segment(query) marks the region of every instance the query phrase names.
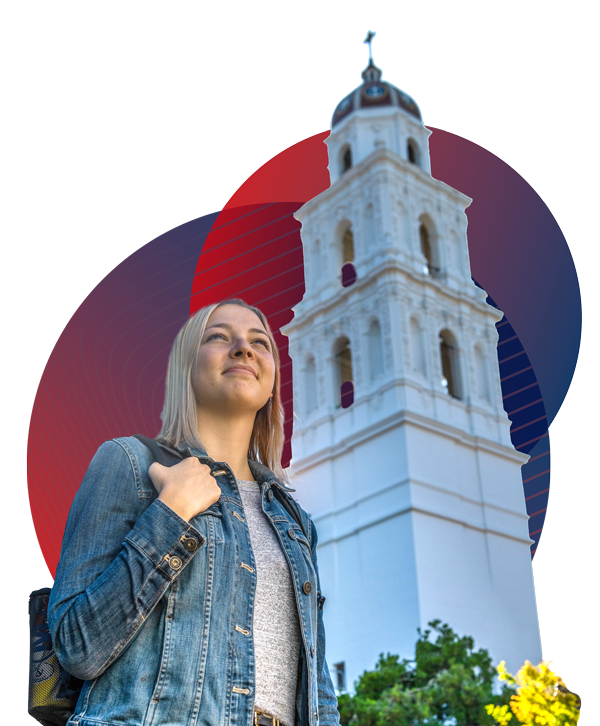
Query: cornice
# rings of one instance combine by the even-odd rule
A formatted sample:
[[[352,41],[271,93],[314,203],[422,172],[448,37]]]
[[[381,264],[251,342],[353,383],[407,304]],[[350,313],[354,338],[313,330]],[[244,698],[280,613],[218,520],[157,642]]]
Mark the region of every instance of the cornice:
[[[350,449],[401,425],[410,424],[417,426],[424,430],[442,435],[464,445],[509,459],[521,465],[529,460],[528,456],[517,451],[511,446],[501,444],[467,432],[459,428],[414,412],[403,409],[396,412],[377,422],[345,437],[335,444],[324,447],[314,453],[297,460],[293,458],[292,463],[293,471],[300,477],[302,471],[329,460]],[[330,414],[331,420],[336,414]],[[355,401],[354,406],[361,402]]]
[[[384,261],[369,271],[366,275],[359,277],[351,287],[340,289],[337,294],[327,299],[311,303],[304,298],[294,309],[295,318],[280,329],[286,335],[299,331],[312,324],[315,318],[319,316],[326,316],[329,311],[340,306],[347,307],[353,297],[364,293],[367,288],[375,284],[384,276],[396,273],[400,273],[405,280],[409,280],[415,283],[420,287],[435,292],[446,299],[452,305],[466,305],[476,311],[482,313],[496,321],[502,319],[502,313],[483,301],[465,293],[451,288],[435,278],[418,273],[409,265],[397,259],[392,258]]]
[[[407,174],[417,182],[424,184],[431,191],[444,193],[465,209],[472,203],[472,199],[466,195],[443,182],[432,177],[430,173],[411,163],[386,147],[378,147],[360,162],[343,173],[340,178],[328,188],[315,197],[304,204],[295,214],[295,218],[301,221],[305,217],[311,214],[319,207],[346,190],[355,180],[381,163],[387,163]]]

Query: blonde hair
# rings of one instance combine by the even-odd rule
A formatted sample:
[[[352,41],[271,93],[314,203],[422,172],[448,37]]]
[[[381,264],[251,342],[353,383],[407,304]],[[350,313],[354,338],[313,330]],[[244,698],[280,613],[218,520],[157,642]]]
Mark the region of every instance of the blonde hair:
[[[257,413],[248,448],[248,458],[264,464],[281,480],[287,481],[287,477],[281,465],[281,459],[284,443],[284,413],[280,391],[280,361],[279,352],[266,317],[259,309],[235,298],[201,308],[184,325],[176,336],[169,357],[166,379],[164,408],[161,414],[162,426],[157,438],[169,446],[177,446],[184,442],[192,446],[203,446],[198,437],[196,399],[193,386],[197,370],[198,351],[209,317],[216,308],[225,305],[238,305],[254,312],[263,324],[270,342],[275,365],[275,377],[273,395]]]

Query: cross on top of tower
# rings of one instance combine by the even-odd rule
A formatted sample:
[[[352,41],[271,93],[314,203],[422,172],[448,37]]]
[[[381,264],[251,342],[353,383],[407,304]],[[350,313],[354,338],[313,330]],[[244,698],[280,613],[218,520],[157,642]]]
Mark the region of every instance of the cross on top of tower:
[[[369,30],[363,42],[369,46],[369,61],[367,67],[361,72],[362,84],[356,88],[339,102],[334,112],[332,120],[332,128],[356,112],[368,108],[378,111],[386,111],[387,107],[399,107],[422,123],[421,115],[417,105],[413,99],[405,93],[388,82],[382,80],[382,70],[375,65],[372,54],[372,42],[376,34],[374,31]]]
[[[369,48],[369,61],[373,63],[372,53],[372,49],[371,45],[374,38],[376,34],[377,33],[369,30],[365,39],[363,42],[364,43],[368,44]]]
[[[369,30],[364,42],[369,45],[369,63],[366,69],[363,71],[362,76],[364,82],[375,82],[380,80],[381,76],[381,70],[374,63],[372,55],[372,46],[371,48],[372,41],[376,34],[375,32]]]

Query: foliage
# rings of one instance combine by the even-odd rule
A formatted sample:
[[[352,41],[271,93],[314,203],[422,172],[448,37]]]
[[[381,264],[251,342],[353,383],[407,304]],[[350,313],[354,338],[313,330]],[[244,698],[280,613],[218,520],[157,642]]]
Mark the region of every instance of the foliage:
[[[513,714],[510,712],[509,705],[505,704],[501,706],[493,704],[489,704],[484,707],[489,716],[490,715],[499,726],[507,726],[507,725],[513,717]]]
[[[451,722],[459,726],[491,726],[496,723],[495,714],[489,714],[485,708],[486,704],[507,708],[513,689],[506,685],[500,695],[494,695],[492,689],[495,673],[489,653],[482,649],[475,652],[473,638],[459,637],[448,625],[436,620],[429,623],[431,630],[419,631],[414,661],[402,660],[397,655],[381,654],[374,671],[365,671],[356,683],[354,695],[342,694],[338,702],[341,726],[440,726]],[[437,635],[435,641],[429,640],[433,630]]]
[[[516,686],[516,693],[511,697],[510,704],[511,713],[491,703],[486,706],[486,711],[501,726],[506,726],[514,714],[518,722],[527,726],[576,726],[579,716],[580,698],[568,690],[560,677],[551,670],[547,662],[541,662],[537,667],[526,661],[515,677],[508,672],[503,660],[497,669],[500,680],[504,681],[512,687]]]

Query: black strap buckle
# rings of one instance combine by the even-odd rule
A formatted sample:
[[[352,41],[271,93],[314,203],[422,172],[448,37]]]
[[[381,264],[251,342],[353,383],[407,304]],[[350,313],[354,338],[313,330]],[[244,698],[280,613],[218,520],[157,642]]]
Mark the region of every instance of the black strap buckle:
[[[261,713],[255,710],[254,713],[254,726],[282,726],[279,720],[274,717],[269,716]]]

